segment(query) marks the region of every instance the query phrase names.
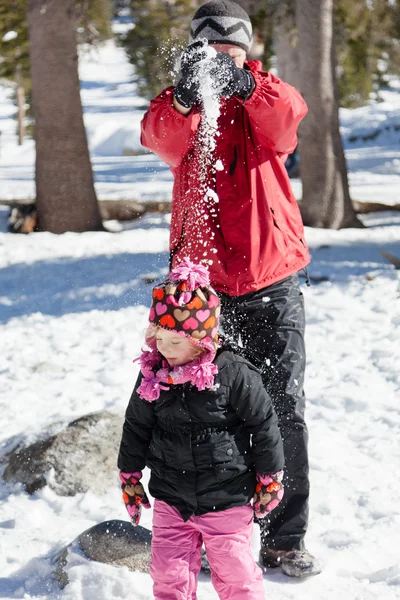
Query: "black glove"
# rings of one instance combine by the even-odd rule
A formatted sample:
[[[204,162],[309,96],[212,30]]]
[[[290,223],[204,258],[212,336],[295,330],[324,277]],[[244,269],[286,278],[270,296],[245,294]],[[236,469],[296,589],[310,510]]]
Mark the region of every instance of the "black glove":
[[[175,89],[175,97],[179,104],[186,108],[190,108],[200,99],[199,94],[199,80],[198,76],[199,62],[207,58],[207,52],[206,50],[207,42],[206,38],[195,42],[187,47],[181,56],[181,78]]]
[[[233,58],[228,53],[218,52],[216,56],[213,60],[213,64],[210,70],[210,76],[214,79],[216,88],[221,96],[229,97],[233,95],[246,99],[252,94],[255,86],[255,81],[251,73],[245,69],[237,67]]]

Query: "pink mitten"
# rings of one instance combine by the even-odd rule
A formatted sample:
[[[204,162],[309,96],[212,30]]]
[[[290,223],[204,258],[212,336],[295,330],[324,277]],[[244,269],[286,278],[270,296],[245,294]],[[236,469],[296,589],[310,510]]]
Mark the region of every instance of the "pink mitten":
[[[150,508],[150,503],[142,484],[139,482],[142,475],[142,472],[128,473],[121,471],[119,476],[121,481],[122,496],[132,524],[133,526],[137,526],[139,523],[141,515],[141,508],[142,504],[146,508]]]
[[[256,474],[257,483],[253,501],[253,507],[257,518],[262,518],[274,509],[279,504],[283,497],[284,493],[284,488],[282,484],[283,475],[283,471],[272,474],[268,474],[264,476],[260,474]]]

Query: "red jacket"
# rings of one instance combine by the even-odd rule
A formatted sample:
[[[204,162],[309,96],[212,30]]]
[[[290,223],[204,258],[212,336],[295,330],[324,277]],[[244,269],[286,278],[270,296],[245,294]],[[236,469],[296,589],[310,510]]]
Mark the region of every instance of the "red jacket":
[[[204,145],[198,130],[202,118],[196,106],[187,116],[181,115],[172,105],[174,88],[168,88],[152,101],[142,123],[142,144],[154,152],[170,166],[174,179],[171,222],[170,245],[174,266],[187,256],[194,262],[202,261],[209,265],[211,281],[216,290],[236,297],[266,287],[300,270],[309,263],[309,254],[304,238],[303,224],[284,164],[287,155],[295,149],[297,142],[296,130],[307,111],[305,102],[296,90],[270,73],[261,71],[261,63],[254,61],[247,64],[255,78],[256,86],[251,97],[245,103],[236,97],[223,100],[218,125],[214,155],[211,161],[204,156]],[[216,170],[206,163],[218,164],[223,170]],[[209,188],[216,193],[205,197]]]

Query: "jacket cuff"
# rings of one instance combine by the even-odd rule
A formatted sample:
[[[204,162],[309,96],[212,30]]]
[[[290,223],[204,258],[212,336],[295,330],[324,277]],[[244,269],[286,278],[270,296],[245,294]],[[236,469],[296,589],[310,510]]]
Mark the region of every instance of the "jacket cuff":
[[[141,471],[137,472],[126,472],[120,471],[119,477],[122,483],[126,483],[126,481],[133,477],[139,481],[140,480],[142,476],[142,472]]]
[[[284,471],[282,470],[275,473],[263,475],[259,473],[256,474],[256,478],[258,482],[262,483],[264,485],[268,485],[274,481],[279,482],[281,482],[283,478]]]
[[[250,70],[249,72],[253,77],[255,85],[251,94],[245,101],[245,105],[251,105],[257,103],[265,97],[264,89],[263,88],[263,83],[265,86],[265,76],[261,75],[259,72]],[[269,90],[270,95],[273,90]]]

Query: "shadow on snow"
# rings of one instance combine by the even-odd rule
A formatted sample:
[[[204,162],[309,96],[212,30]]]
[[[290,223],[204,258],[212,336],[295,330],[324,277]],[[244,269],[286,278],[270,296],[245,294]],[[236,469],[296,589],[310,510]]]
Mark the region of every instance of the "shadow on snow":
[[[4,323],[15,317],[26,316],[36,312],[58,317],[66,314],[86,312],[93,310],[108,311],[116,311],[122,308],[140,305],[149,306],[152,281],[146,283],[148,276],[161,279],[165,276],[168,266],[168,253],[154,254],[134,254],[125,253],[106,256],[102,255],[77,259],[71,258],[38,261],[32,264],[17,263],[0,270],[0,289],[4,290],[0,304],[0,322]]]
[[[375,271],[394,271],[394,266],[389,263],[380,253],[380,250],[400,257],[400,243],[392,241],[388,243],[367,241],[356,241],[352,243],[340,244],[327,242],[327,244],[310,248],[311,258],[311,263],[308,268],[310,276],[317,276],[326,277],[332,282],[336,284],[347,284],[348,280],[354,277],[365,276]]]

